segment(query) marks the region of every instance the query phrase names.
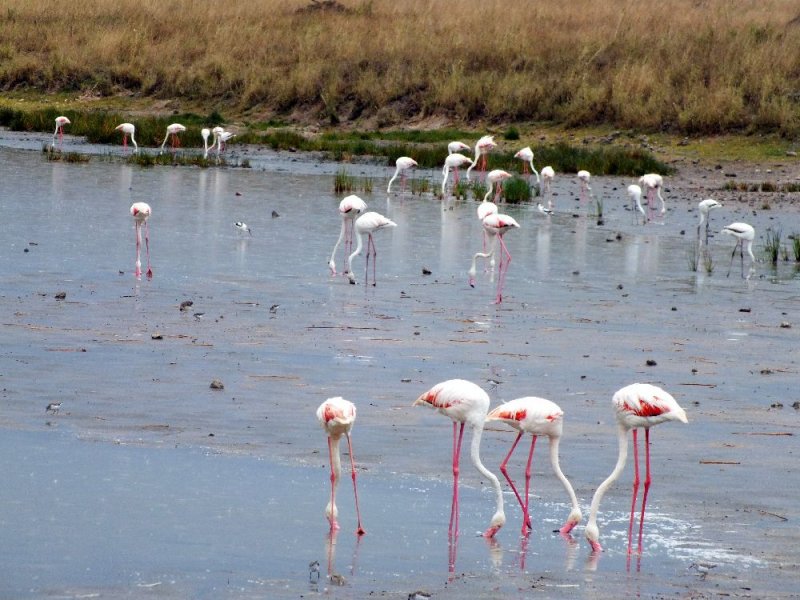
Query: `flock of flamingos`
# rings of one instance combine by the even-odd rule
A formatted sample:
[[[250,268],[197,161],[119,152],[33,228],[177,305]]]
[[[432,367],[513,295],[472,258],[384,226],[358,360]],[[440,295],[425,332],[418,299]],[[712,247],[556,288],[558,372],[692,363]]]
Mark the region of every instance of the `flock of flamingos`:
[[[521,534],[525,537],[533,529],[529,512],[531,465],[537,436],[548,436],[552,468],[569,496],[571,510],[559,532],[566,536],[582,521],[582,515],[573,487],[560,468],[558,447],[563,428],[563,411],[552,401],[536,397],[524,397],[509,401],[491,410],[489,395],[476,384],[461,378],[439,383],[418,397],[414,404],[428,407],[451,419],[453,426],[453,489],[449,532],[452,539],[458,535],[459,511],[459,468],[462,442],[465,426],[472,428],[470,459],[479,473],[491,482],[495,492],[496,510],[483,536],[492,539],[506,523],[502,488],[499,480],[480,460],[480,443],[486,421],[502,421],[519,433],[500,467],[522,510]],[[638,550],[641,555],[645,509],[651,481],[649,444],[651,426],[670,421],[689,422],[685,412],[668,392],[651,384],[635,383],[624,387],[613,394],[612,403],[618,426],[619,453],[615,467],[593,494],[585,535],[593,553],[602,552],[597,516],[602,497],[621,473],[627,461],[629,430],[633,441],[634,479],[628,533],[628,554],[633,552],[632,542],[638,491],[640,486],[638,430],[644,429],[645,474],[639,519]],[[339,396],[325,400],[315,413],[328,438],[330,466],[330,499],[324,511],[332,533],[339,529],[336,492],[341,475],[340,442],[343,436],[348,445],[357,519],[357,536],[365,534],[360,513],[351,433],[356,417],[356,406]],[[335,255],[340,245],[344,244],[349,282],[356,284],[351,262],[363,249],[362,235],[367,235],[366,280],[368,284],[370,256],[373,262],[373,286],[375,282],[375,252],[373,232],[397,225],[379,213],[368,211],[366,203],[356,196],[348,196],[340,202],[341,229],[328,264],[332,274],[336,275]],[[511,257],[502,238],[506,232],[520,226],[513,218],[499,212],[496,202],[502,195],[502,182],[513,175],[498,168],[485,174],[489,189],[476,210],[484,230],[484,251],[474,254],[469,274],[473,286],[477,258],[491,259],[493,267],[496,245],[501,246],[496,304],[502,302],[502,285]],[[473,159],[460,153],[471,148],[461,142],[450,142],[443,169],[442,194],[444,198],[450,172],[458,182],[460,168],[468,165],[466,178],[474,168],[485,171],[487,154],[496,144],[491,136],[483,136],[476,145]],[[647,174],[628,188],[629,197],[646,222],[653,219],[656,197],[661,202],[660,213],[665,213],[661,175]],[[547,215],[553,212],[552,200],[548,199],[554,172],[548,165],[538,172],[533,165],[533,153],[528,146],[514,155],[523,162],[523,173],[533,171],[547,205],[538,204],[539,210]],[[137,244],[136,277],[141,277],[140,247],[144,228],[147,257],[146,277],[152,277],[147,222],[152,210],[145,202],[132,204],[130,211],[135,223]],[[507,463],[525,433],[532,434],[526,466],[524,492],[520,493],[508,472]],[[743,259],[745,248],[752,261],[753,228],[745,223],[732,223],[721,231],[738,238],[731,257],[731,265],[738,248]],[[233,134],[217,127],[202,130],[205,156],[215,148],[218,154]],[[699,202],[698,244],[702,245],[701,228],[706,225],[705,244],[708,236],[708,212],[722,205],[712,199]],[[399,176],[404,184],[405,172],[418,165],[411,157],[399,157],[387,190],[390,194],[392,185]],[[171,137],[173,149],[179,145],[178,135],[187,128],[176,123],[168,127],[161,151]],[[124,123],[115,128],[122,132],[125,147],[129,138],[137,151],[134,124]],[[66,117],[57,117],[53,145],[63,139],[63,127],[70,123]],[[578,171],[582,199],[589,191],[590,173]],[[646,188],[647,214],[641,204],[642,187]],[[249,230],[244,223],[236,223],[241,230]],[[352,249],[354,233],[357,238],[357,247]],[[210,135],[214,137],[211,147],[207,142]]]

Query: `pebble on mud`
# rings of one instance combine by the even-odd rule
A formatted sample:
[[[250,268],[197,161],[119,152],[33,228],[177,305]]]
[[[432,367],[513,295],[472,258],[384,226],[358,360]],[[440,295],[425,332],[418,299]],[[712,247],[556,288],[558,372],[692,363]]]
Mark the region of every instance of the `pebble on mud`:
[[[646,361],[646,365],[649,366],[656,366],[657,364],[657,362],[655,360],[651,359],[647,359]]]
[[[224,389],[224,385],[222,381],[218,379],[213,379],[211,383],[210,384],[210,388],[216,390],[220,390]]]
[[[780,323],[780,328],[783,328],[788,329],[792,327],[791,323],[785,321]]]
[[[64,291],[54,294],[56,295],[54,296],[56,300],[64,300],[66,297],[66,292],[62,292]]]
[[[179,306],[180,311],[185,311],[194,304],[192,300],[186,300],[182,302],[181,301],[180,308]]]
[[[156,340],[161,340],[163,339],[163,335],[160,333],[156,332],[156,333],[151,334],[151,339]]]
[[[422,274],[425,275],[431,275],[432,273],[433,272],[429,269],[425,267],[423,267],[422,270]]]

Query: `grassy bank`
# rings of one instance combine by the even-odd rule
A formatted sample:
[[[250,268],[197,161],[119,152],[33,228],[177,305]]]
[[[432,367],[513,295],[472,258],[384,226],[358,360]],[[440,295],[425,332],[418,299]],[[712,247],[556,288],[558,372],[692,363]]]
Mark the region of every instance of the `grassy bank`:
[[[800,131],[800,53],[791,50],[800,47],[800,7],[792,0],[666,0],[656,3],[627,0],[519,3],[491,0],[453,5],[423,0],[312,2],[305,0],[231,0],[221,3],[200,3],[187,0],[83,0],[0,0],[0,88],[65,94],[86,104],[113,97],[161,99],[165,113],[213,112],[259,121],[277,118],[291,122],[337,124],[356,122],[363,129],[392,128],[434,119],[468,129],[499,123],[554,123],[568,127],[605,126],[649,132],[665,131],[694,135],[741,131],[775,132],[789,139]]]

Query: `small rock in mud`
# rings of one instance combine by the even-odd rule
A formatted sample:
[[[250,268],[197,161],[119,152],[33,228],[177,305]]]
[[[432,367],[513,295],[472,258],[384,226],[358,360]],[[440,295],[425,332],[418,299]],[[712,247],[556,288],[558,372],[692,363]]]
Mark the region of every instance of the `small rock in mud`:
[[[788,329],[792,327],[791,323],[785,321],[780,323],[780,328],[783,328]]]
[[[783,404],[779,402],[775,402],[770,405],[771,408],[774,408],[779,409],[783,408]]]
[[[186,300],[182,302],[181,301],[180,308],[179,306],[180,311],[185,311],[194,304],[192,300]]]
[[[649,366],[656,366],[657,364],[657,362],[655,360],[651,359],[647,359],[646,361],[646,365]]]
[[[218,379],[213,379],[210,385],[210,388],[216,390],[222,390],[224,389],[224,385],[222,381]]]
[[[796,410],[800,410],[800,401],[795,401],[792,405],[792,407]]]
[[[760,370],[760,374],[764,375],[768,375],[773,373],[773,371],[771,369],[767,368]]]
[[[64,291],[54,294],[56,295],[54,296],[56,300],[64,300],[66,297],[66,292],[62,292]]]
[[[422,270],[422,274],[425,275],[431,275],[432,273],[433,272],[429,269],[425,267],[423,267]]]
[[[161,340],[163,339],[163,335],[160,333],[156,332],[156,333],[151,334],[151,339],[156,340]]]
[[[751,308],[740,308],[738,312],[749,313],[751,312]]]
[[[280,216],[278,212],[274,210],[273,210],[271,214],[272,218],[278,218]]]

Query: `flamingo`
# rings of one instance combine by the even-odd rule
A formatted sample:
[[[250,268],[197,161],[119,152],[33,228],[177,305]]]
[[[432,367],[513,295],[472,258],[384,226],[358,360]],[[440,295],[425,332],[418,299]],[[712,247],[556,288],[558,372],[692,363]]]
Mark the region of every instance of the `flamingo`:
[[[485,201],[487,200],[492,191],[492,187],[494,186],[494,201],[496,202],[500,199],[502,192],[502,182],[507,179],[511,178],[512,174],[506,171],[500,169],[496,169],[489,172],[486,177],[488,185],[488,189],[483,199]]]
[[[454,187],[458,186],[459,178],[459,173],[458,169],[464,165],[472,162],[472,159],[459,153],[451,153],[446,157],[442,172],[443,176],[442,187],[442,196],[444,197],[446,189],[446,186],[450,171],[453,171],[454,175]]]
[[[709,212],[714,209],[721,207],[723,205],[716,200],[709,198],[700,202],[698,205],[700,217],[697,229],[697,233],[698,245],[702,245],[704,243],[701,239],[701,229],[703,224],[705,223],[705,235],[704,242],[706,246],[708,244],[709,228],[710,223],[709,220]]]
[[[211,134],[211,130],[208,128],[201,128],[201,137],[203,138],[204,146],[204,151],[203,158],[206,159],[208,158],[208,154],[209,148],[208,143],[208,139]]]
[[[128,123],[123,123],[114,128],[117,131],[121,131],[123,134],[123,149],[127,150],[128,141],[128,137],[130,137],[131,142],[134,146],[135,150],[133,151],[138,154],[138,145],[135,140],[134,136],[135,132],[135,125]]]
[[[743,256],[745,247],[751,259],[751,270],[754,270],[755,257],[752,251],[752,246],[755,235],[755,231],[753,227],[748,224],[740,222],[736,222],[726,226],[722,229],[721,233],[731,235],[738,239],[732,253],[727,276],[729,277],[732,264],[737,248],[740,249],[741,263],[741,270],[742,276],[744,279]]]
[[[366,210],[367,204],[359,197],[355,195],[349,195],[340,202],[338,210],[342,221],[339,237],[333,249],[328,265],[331,271],[331,275],[336,275],[335,255],[340,243],[344,240],[344,251],[347,256],[352,250],[353,225],[356,218]]]
[[[390,180],[387,189],[387,193],[391,193],[391,187],[393,182],[399,175],[401,178],[401,189],[404,190],[405,188],[406,171],[414,167],[418,166],[417,162],[411,158],[406,156],[402,156],[396,159],[396,169],[394,174]]]
[[[577,173],[577,178],[579,179],[580,187],[579,198],[580,196],[580,202],[584,205],[591,195],[591,188],[589,184],[591,175],[588,170],[579,170]]]
[[[458,141],[453,141],[448,144],[448,154],[452,154],[459,153],[463,151],[469,152],[472,149],[468,145],[462,142]]]
[[[650,214],[650,220],[652,220],[652,214],[654,210],[654,195],[657,196],[661,204],[660,214],[664,215],[666,211],[665,202],[661,194],[661,190],[663,186],[663,179],[661,175],[653,173],[649,173],[640,177],[639,184],[645,189],[648,207],[648,211]]]
[[[348,277],[351,284],[356,283],[352,267],[353,258],[361,252],[363,244],[362,234],[367,234],[368,237],[366,259],[366,264],[365,283],[368,283],[368,270],[370,253],[372,254],[373,260],[373,286],[376,286],[376,252],[373,237],[373,232],[389,227],[396,227],[396,223],[376,212],[366,212],[357,218],[354,223],[354,230],[358,239],[356,250],[348,256]]]
[[[346,436],[351,466],[351,477],[353,482],[357,520],[356,534],[360,536],[366,533],[362,526],[356,482],[357,477],[355,467],[350,433],[356,418],[356,408],[353,403],[341,397],[327,398],[318,408],[316,414],[318,420],[328,437],[328,442],[331,473],[330,477],[331,485],[330,501],[326,507],[325,513],[330,525],[331,533],[340,528],[337,520],[338,512],[335,502],[335,495],[341,473],[341,467],[339,445],[342,435]]]
[[[618,477],[626,464],[628,446],[627,441],[627,431],[632,430],[634,457],[634,477],[628,540],[628,552],[631,553],[631,539],[636,501],[640,481],[639,474],[637,434],[638,428],[645,428],[645,437],[646,471],[640,517],[639,538],[639,549],[641,553],[642,533],[647,497],[651,481],[650,468],[650,452],[649,431],[652,426],[669,421],[677,421],[688,423],[686,413],[669,393],[654,385],[649,384],[635,383],[622,388],[614,394],[612,401],[618,424],[619,453],[616,465],[610,475],[597,489],[592,499],[589,519],[585,529],[585,534],[594,554],[603,550],[599,542],[599,529],[597,525],[597,515],[601,499],[607,490]]]
[[[636,212],[638,210],[643,215],[643,223],[647,223],[647,216],[641,204],[642,188],[636,184],[632,184],[627,187],[627,192],[632,204],[631,209],[635,217],[635,221],[638,225],[638,216]]]
[[[71,124],[70,120],[65,116],[59,116],[55,118],[55,130],[53,136],[53,141],[52,146],[55,147],[56,141],[56,137],[58,137],[58,145],[60,149],[63,142],[63,127],[68,124]]]
[[[471,461],[477,470],[490,481],[495,490],[496,510],[483,536],[488,539],[493,538],[506,521],[503,506],[502,489],[498,478],[483,465],[480,458],[480,442],[490,403],[489,395],[476,384],[462,379],[453,379],[439,383],[418,397],[413,404],[427,406],[450,418],[453,422],[453,453],[452,457],[453,491],[449,529],[451,536],[457,536],[459,515],[458,496],[458,484],[461,447],[465,425],[469,424],[473,431],[470,452]]]
[[[487,421],[499,420],[517,430],[518,434],[500,468],[515,494],[523,511],[522,535],[526,535],[532,529],[529,511],[529,494],[531,474],[531,463],[537,436],[542,435],[549,437],[550,458],[553,471],[562,483],[570,498],[572,508],[566,522],[560,529],[560,533],[566,535],[582,520],[582,514],[573,487],[560,468],[558,448],[563,428],[563,412],[557,404],[547,399],[528,396],[509,401],[494,409],[487,414]],[[525,473],[526,480],[524,503],[507,471],[507,463],[524,433],[532,434],[531,445]]]
[[[219,162],[221,153],[225,148],[225,143],[236,135],[236,134],[227,131],[220,126],[216,126],[211,131],[213,138],[213,142],[208,151],[212,151],[216,146],[217,162]]]
[[[479,170],[484,171],[487,165],[487,156],[489,151],[497,146],[497,143],[493,140],[494,136],[486,135],[480,138],[476,144],[474,154],[474,159],[467,171],[467,181],[469,181],[470,171],[478,165]]]
[[[555,176],[555,170],[550,166],[544,166],[541,172],[542,184],[542,191],[543,199],[547,199],[547,208],[551,210],[553,209],[553,205],[552,200],[548,197],[551,191],[552,182]]]
[[[147,278],[152,278],[153,274],[150,263],[149,250],[149,228],[147,222],[152,213],[151,208],[147,203],[141,202],[135,202],[130,209],[130,214],[134,219],[136,235],[136,262],[135,277],[141,278],[141,262],[140,258],[141,236],[141,229],[144,225],[147,263],[147,270],[146,274]]]
[[[174,123],[167,126],[165,137],[161,145],[160,153],[163,153],[164,147],[168,139],[171,137],[171,145],[173,152],[180,146],[180,142],[178,136],[179,133],[186,131],[186,127],[179,123]]]
[[[505,234],[509,229],[519,228],[519,224],[510,216],[498,213],[492,213],[483,218],[482,223],[490,245],[490,252],[478,252],[473,256],[471,266],[468,272],[468,282],[471,287],[475,286],[476,263],[477,258],[493,258],[496,244],[499,240],[500,248],[500,259],[498,267],[498,276],[497,293],[495,303],[499,305],[502,301],[502,291],[508,267],[511,261],[511,256],[503,240]]]
[[[528,174],[528,167],[529,165],[531,170],[535,175],[537,184],[540,184],[540,176],[533,163],[534,154],[531,148],[528,146],[515,153],[514,157],[523,161],[523,174]]]

